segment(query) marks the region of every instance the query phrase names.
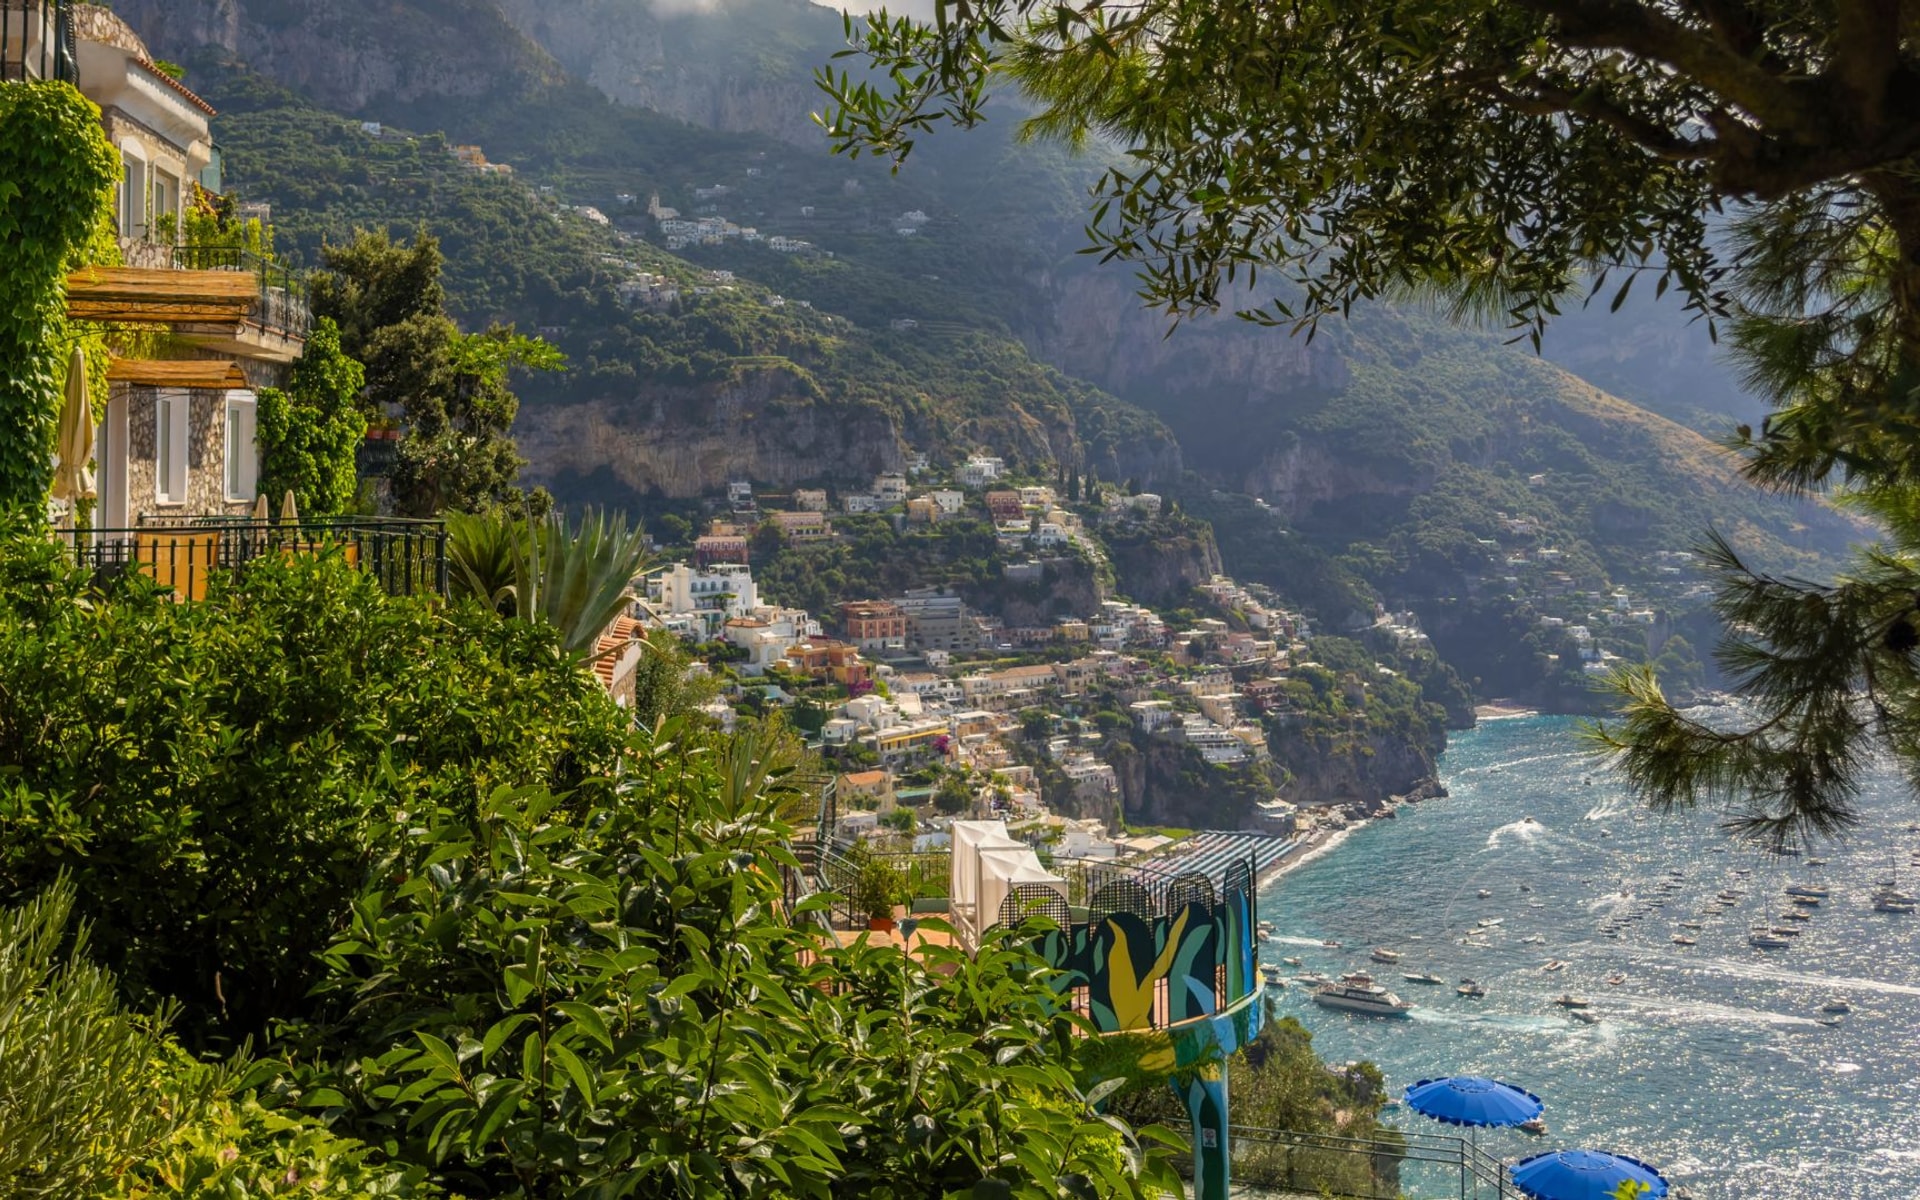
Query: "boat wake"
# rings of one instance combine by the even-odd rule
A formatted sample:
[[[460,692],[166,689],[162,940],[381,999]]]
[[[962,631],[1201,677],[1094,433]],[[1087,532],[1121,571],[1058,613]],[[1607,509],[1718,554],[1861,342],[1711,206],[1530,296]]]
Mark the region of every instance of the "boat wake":
[[[1721,959],[1708,959],[1689,963],[1691,967],[1759,981],[1800,984],[1835,991],[1871,991],[1889,995],[1920,996],[1920,987],[1861,977],[1850,977],[1797,972]]]
[[[1510,836],[1525,844],[1534,844],[1548,831],[1547,827],[1534,820],[1525,819],[1497,827],[1488,836],[1486,845],[1490,849],[1499,849],[1503,836]]]

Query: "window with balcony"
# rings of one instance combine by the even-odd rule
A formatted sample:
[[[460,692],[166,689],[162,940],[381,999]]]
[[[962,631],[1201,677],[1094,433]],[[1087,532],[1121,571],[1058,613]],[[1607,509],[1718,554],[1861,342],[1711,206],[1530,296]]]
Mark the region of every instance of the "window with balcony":
[[[170,505],[183,504],[187,501],[189,421],[190,399],[185,391],[168,389],[157,392],[155,403],[155,498],[158,503]]]

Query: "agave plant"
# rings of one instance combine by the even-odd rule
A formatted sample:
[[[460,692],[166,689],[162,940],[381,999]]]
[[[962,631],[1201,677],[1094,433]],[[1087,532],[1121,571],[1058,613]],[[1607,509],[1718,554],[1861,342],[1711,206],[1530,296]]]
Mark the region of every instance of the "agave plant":
[[[647,543],[642,530],[604,512],[587,511],[577,529],[570,530],[563,515],[552,512],[536,529],[536,536],[519,540],[514,552],[514,592],[518,614],[549,623],[560,631],[565,649],[580,654],[590,650],[611,622],[632,603],[631,582],[645,564]]]
[[[514,566],[527,537],[527,522],[491,514],[447,513],[446,518],[448,554],[452,565],[448,580],[454,596],[470,596],[504,615],[515,615],[517,584]]]

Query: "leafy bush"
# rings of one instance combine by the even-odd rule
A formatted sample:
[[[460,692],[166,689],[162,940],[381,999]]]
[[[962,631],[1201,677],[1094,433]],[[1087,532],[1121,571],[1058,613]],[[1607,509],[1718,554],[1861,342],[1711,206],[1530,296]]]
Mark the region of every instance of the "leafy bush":
[[[433,1164],[443,1183],[469,1194],[502,1197],[613,1195],[933,1197],[977,1187],[1001,1196],[1139,1195],[1149,1180],[1172,1186],[1163,1162],[1088,1108],[1067,1067],[1074,1028],[1027,952],[995,943],[975,957],[940,948],[915,957],[861,942],[847,949],[803,923],[819,902],[784,903],[780,876],[795,866],[773,815],[786,789],[753,735],[711,744],[675,721],[657,734],[640,733],[616,798],[574,814],[546,789],[498,790],[476,815],[445,809],[398,813],[347,930],[327,951],[326,1018],[294,1033],[293,1059],[324,1062],[302,1071],[298,1103],[339,1113],[338,1126],[409,1162]]]
[[[300,358],[293,366],[288,390],[265,388],[258,393],[258,426],[262,456],[260,494],[276,499],[288,491],[295,493],[300,512],[309,516],[337,515],[348,510],[356,495],[356,452],[366,434],[367,420],[358,403],[364,380],[364,368],[342,351],[339,329],[330,318],[319,318]]]
[[[192,1035],[260,1033],[272,1020],[302,1013],[320,950],[340,924],[375,849],[372,839],[397,807],[439,806],[470,813],[496,786],[536,784],[587,794],[611,767],[626,719],[543,625],[503,621],[476,606],[392,597],[334,556],[258,560],[232,582],[217,577],[205,603],[178,604],[140,577],[128,577],[106,600],[42,538],[0,537],[0,903],[20,900],[67,870],[79,885],[79,910],[96,921],[94,950],[134,997],[178,997]]]

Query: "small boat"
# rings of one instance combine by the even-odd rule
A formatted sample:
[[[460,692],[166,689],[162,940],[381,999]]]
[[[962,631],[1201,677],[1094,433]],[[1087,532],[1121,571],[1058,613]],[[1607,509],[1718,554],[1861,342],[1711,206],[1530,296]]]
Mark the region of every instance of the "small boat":
[[[1897,914],[1910,914],[1916,911],[1916,905],[1913,901],[1899,900],[1888,898],[1875,899],[1874,910],[1878,912]]]
[[[1320,943],[1324,948],[1333,949],[1337,949],[1341,948],[1341,944],[1338,940],[1328,939]]]
[[[1800,928],[1791,926],[1775,926],[1770,930],[1774,935],[1788,938],[1797,937],[1803,932]]]
[[[1838,1018],[1832,1017],[1826,1018],[1816,1018],[1816,1024],[1830,1028],[1837,1028],[1841,1027],[1842,1023]]]
[[[1821,898],[1812,896],[1798,895],[1789,896],[1790,903],[1805,907],[1818,907],[1821,903]]]
[[[1562,960],[1554,959],[1546,963],[1542,968],[1543,971],[1552,972],[1560,971],[1566,967],[1568,963]]]
[[[1294,981],[1303,985],[1316,986],[1330,982],[1326,976],[1317,972],[1304,972],[1294,977]]]
[[[1829,889],[1811,885],[1791,885],[1784,889],[1786,895],[1818,898],[1825,899],[1830,895]]]
[[[1812,914],[1796,909],[1779,914],[1779,919],[1783,920],[1801,922],[1808,922],[1812,920]]]
[[[1367,1015],[1394,1017],[1406,1017],[1414,1006],[1384,988],[1370,982],[1363,984],[1344,981],[1322,985],[1315,990],[1312,997],[1315,1003],[1328,1008]]]
[[[1545,935],[1534,934],[1521,939],[1521,944],[1545,944],[1546,940]]]
[[[1441,985],[1445,982],[1441,977],[1428,973],[1416,973],[1408,972],[1402,974],[1405,981],[1427,985]]]
[[[1262,943],[1270,941],[1272,937],[1271,931],[1261,929],[1257,931],[1257,940]]]
[[[1601,1019],[1597,1014],[1587,1011],[1575,1009],[1569,1013],[1575,1020],[1588,1025],[1597,1025]]]
[[[1521,1132],[1537,1137],[1546,1135],[1548,1131],[1547,1123],[1540,1117],[1535,1117],[1522,1123],[1516,1127]]]
[[[1483,928],[1493,928],[1504,924],[1504,918],[1497,917],[1493,918],[1480,919],[1476,923],[1477,926]]]
[[[1791,943],[1786,939],[1773,934],[1764,927],[1752,931],[1748,938],[1748,944],[1753,948],[1766,950],[1788,948]]]
[[[1286,986],[1278,967],[1271,965],[1263,965],[1260,970],[1266,985],[1271,988],[1282,989]]]
[[[1831,1014],[1846,1014],[1852,1011],[1850,1003],[1846,999],[1836,997],[1822,1005],[1820,1012]]]
[[[1487,995],[1486,989],[1475,981],[1469,979],[1464,981],[1455,989],[1457,994],[1463,997],[1476,999],[1483,998]]]
[[[1685,929],[1698,930],[1703,928],[1703,923],[1699,921],[1684,921],[1679,923],[1679,927]]]
[[[1401,953],[1384,947],[1376,947],[1371,952],[1370,957],[1372,961],[1385,964],[1396,964],[1401,960]]]
[[[1340,982],[1354,986],[1372,986],[1375,982],[1373,977],[1367,970],[1356,970],[1342,974]]]
[[[1283,965],[1293,968],[1298,968],[1302,966],[1302,960],[1297,957],[1286,957],[1281,960]]]
[[[1522,893],[1528,893],[1532,891],[1531,885],[1524,883],[1518,884],[1518,891]]]
[[[1689,936],[1676,933],[1670,937],[1670,941],[1673,945],[1685,947],[1693,946],[1697,944],[1697,940]]]
[[[1610,830],[1603,828],[1598,831],[1600,837],[1609,838],[1612,836]]]
[[[1619,986],[1626,981],[1625,973],[1615,972],[1606,977],[1605,982],[1610,986]]]
[[[1737,877],[1745,877],[1751,875],[1751,868],[1737,868],[1731,873]]]
[[[1274,924],[1271,920],[1262,919],[1257,922],[1257,928],[1270,933],[1274,931]]]
[[[1812,867],[1817,867],[1826,865],[1828,860],[1820,857],[1813,857],[1805,860],[1807,866]]]
[[[1563,1008],[1571,1010],[1584,1009],[1590,1007],[1590,1003],[1587,999],[1575,996],[1569,993],[1564,993],[1560,996],[1555,998],[1552,1003]]]
[[[1483,888],[1478,890],[1476,894],[1479,899],[1486,899],[1492,897],[1492,892],[1488,889]]]

